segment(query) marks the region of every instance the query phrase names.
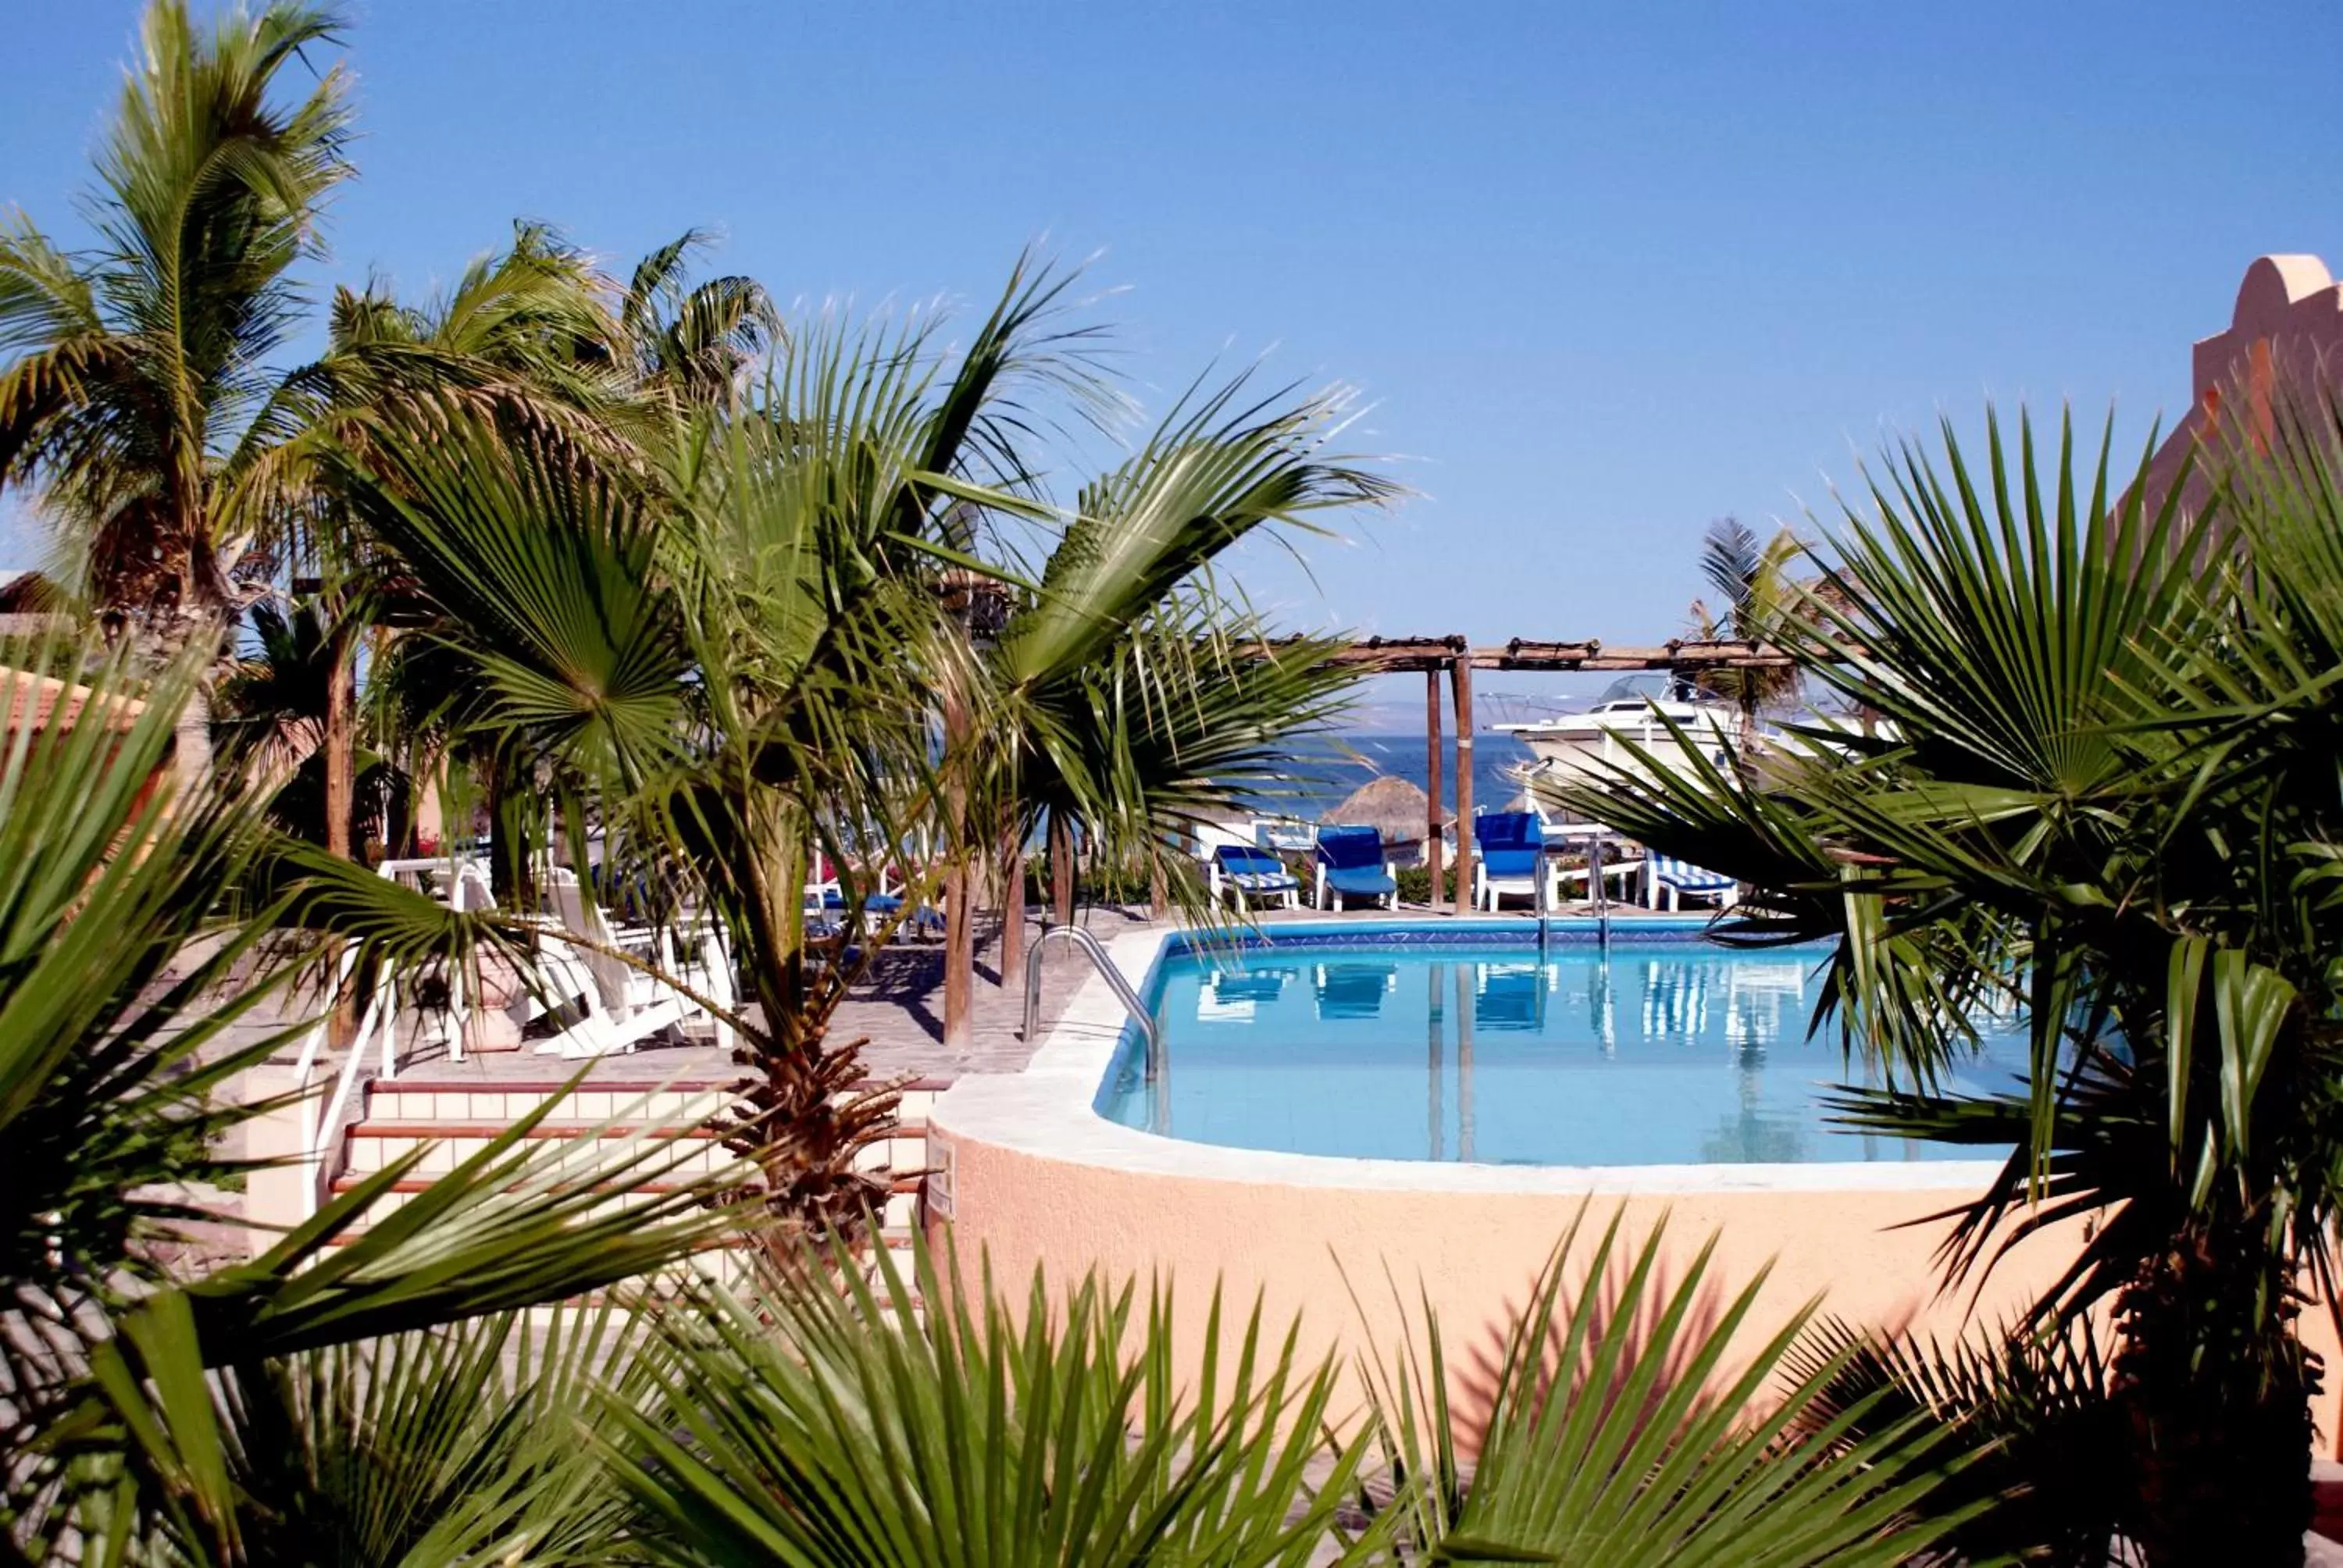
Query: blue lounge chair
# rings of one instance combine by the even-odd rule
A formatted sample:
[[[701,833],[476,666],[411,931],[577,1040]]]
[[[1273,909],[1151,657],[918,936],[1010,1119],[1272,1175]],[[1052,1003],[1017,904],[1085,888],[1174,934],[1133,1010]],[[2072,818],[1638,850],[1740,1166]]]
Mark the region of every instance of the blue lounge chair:
[[[1251,845],[1223,845],[1216,847],[1209,865],[1210,893],[1216,902],[1225,893],[1231,896],[1237,909],[1244,911],[1255,899],[1274,900],[1280,908],[1298,908],[1300,883],[1278,857],[1267,849]]]
[[[1345,900],[1384,900],[1396,909],[1397,885],[1387,866],[1379,830],[1371,826],[1334,826],[1321,828],[1317,838],[1315,906],[1324,908],[1331,894],[1332,910],[1342,911]]]
[[[1536,814],[1529,811],[1482,813],[1474,818],[1473,831],[1478,852],[1475,856],[1473,905],[1495,913],[1500,897],[1511,894],[1528,897],[1548,910],[1560,902],[1559,868],[1546,861],[1543,851],[1544,831]],[[1542,870],[1547,885],[1541,894],[1539,880]]]
[[[1651,850],[1645,860],[1646,906],[1654,910],[1679,910],[1685,897],[1710,900],[1720,909],[1730,909],[1735,900],[1738,884],[1734,879]]]

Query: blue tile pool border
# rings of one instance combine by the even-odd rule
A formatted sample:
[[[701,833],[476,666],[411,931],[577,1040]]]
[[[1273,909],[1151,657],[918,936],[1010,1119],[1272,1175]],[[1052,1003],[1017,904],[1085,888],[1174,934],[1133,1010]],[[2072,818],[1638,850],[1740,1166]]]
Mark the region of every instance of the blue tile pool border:
[[[1161,951],[1165,954],[1291,948],[1300,950],[1363,945],[1448,947],[1519,947],[1538,941],[1539,925],[1534,919],[1473,920],[1337,920],[1217,931],[1183,930],[1172,933]],[[1656,940],[1691,942],[1715,940],[1715,923],[1708,917],[1639,916],[1610,922],[1610,940],[1623,942]],[[1555,917],[1544,922],[1549,943],[1574,946],[1594,945],[1603,940],[1603,922],[1589,917]]]

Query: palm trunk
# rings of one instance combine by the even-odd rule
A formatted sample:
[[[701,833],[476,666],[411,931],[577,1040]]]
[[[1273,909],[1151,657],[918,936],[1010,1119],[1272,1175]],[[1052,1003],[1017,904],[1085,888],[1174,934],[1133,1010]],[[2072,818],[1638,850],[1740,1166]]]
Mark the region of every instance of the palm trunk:
[[[325,839],[327,852],[344,859],[354,859],[353,829],[356,736],[356,678],[354,649],[337,625],[327,631],[328,672],[322,742],[324,756]]]
[[[970,793],[968,785],[970,719],[965,694],[956,689],[947,693],[943,709],[947,778],[944,804],[947,816],[946,850],[950,858],[943,881],[945,931],[943,989],[943,1042],[950,1050],[966,1050],[973,1044],[975,950],[974,865],[980,839],[969,833]]]
[[[1004,986],[1021,983],[1025,950],[1025,889],[1026,863],[1022,840],[1012,829],[1007,838],[1001,860],[1001,894],[1000,899],[1002,924],[1000,973]]]
[[[1074,843],[1071,825],[1061,814],[1052,814],[1050,833],[1050,849],[1055,922],[1061,926],[1071,926],[1076,898],[1076,869],[1074,862]]]
[[[153,671],[160,672],[183,658],[193,659],[200,654],[202,675],[194,681],[174,725],[173,759],[175,781],[182,799],[209,782],[214,770],[213,716],[209,679],[226,632],[216,618],[201,611],[176,616],[166,626],[150,628],[140,642],[139,655]]]
[[[213,773],[212,706],[207,682],[195,682],[174,724],[173,759],[174,779],[180,799],[185,799],[205,785]]]

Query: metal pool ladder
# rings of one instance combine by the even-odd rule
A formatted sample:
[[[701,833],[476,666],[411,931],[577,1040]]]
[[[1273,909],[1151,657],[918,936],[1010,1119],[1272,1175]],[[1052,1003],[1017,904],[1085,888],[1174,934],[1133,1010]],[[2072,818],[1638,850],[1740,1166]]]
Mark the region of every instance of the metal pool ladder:
[[[1138,1028],[1146,1044],[1146,1079],[1152,1083],[1159,1075],[1161,1053],[1160,1029],[1123,975],[1109,959],[1102,945],[1087,931],[1071,925],[1048,927],[1038,936],[1026,959],[1023,1038],[1029,1045],[1037,1040],[1041,985],[1041,960],[1051,939],[1062,939],[1085,954]]]

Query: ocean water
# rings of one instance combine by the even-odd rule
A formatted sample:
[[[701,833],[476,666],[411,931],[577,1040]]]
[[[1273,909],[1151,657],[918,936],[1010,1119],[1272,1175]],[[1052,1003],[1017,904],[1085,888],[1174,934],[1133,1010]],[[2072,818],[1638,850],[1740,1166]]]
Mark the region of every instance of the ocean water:
[[[1413,734],[1345,736],[1339,745],[1320,745],[1297,752],[1292,762],[1299,795],[1259,799],[1255,803],[1262,811],[1315,821],[1365,783],[1383,774],[1400,778],[1422,789],[1426,785],[1425,739],[1419,731]],[[1509,775],[1533,759],[1528,747],[1512,736],[1483,731],[1474,737],[1474,803],[1477,809],[1500,809],[1520,793],[1521,786]],[[1443,762],[1443,813],[1453,812],[1455,801],[1453,735],[1449,735]]]
[[[1751,951],[1695,940],[1615,939],[1607,952],[1586,941],[1549,947],[1379,942],[1363,932],[1359,942],[1227,952],[1174,951],[1159,966],[1149,1001],[1162,1031],[1162,1072],[1151,1085],[1136,1036],[1125,1041],[1095,1101],[1108,1120],[1189,1141],[1321,1155],[1503,1164],[1609,1166],[1994,1159],[2001,1152],[1858,1133],[1834,1124],[1825,1101],[1849,1070],[1834,1039],[1806,1038],[1825,946]],[[1949,1085],[1971,1091],[2009,1090],[2026,1068],[2023,1037],[1996,1033]]]

